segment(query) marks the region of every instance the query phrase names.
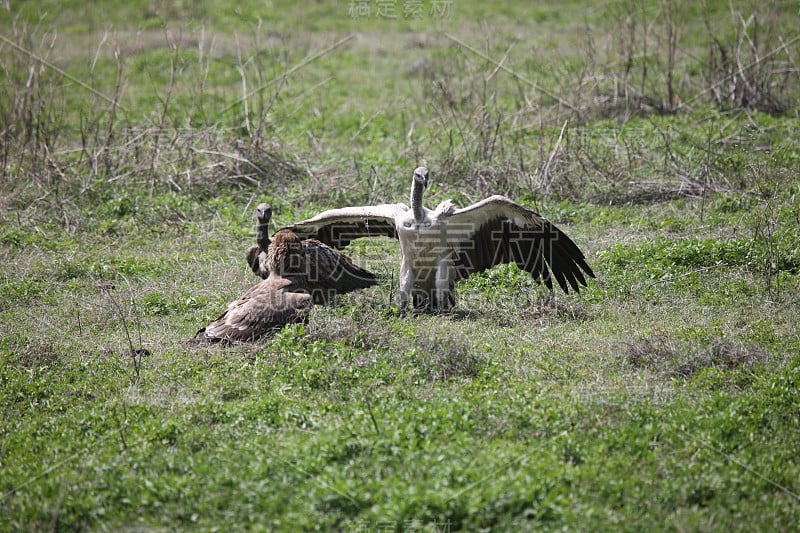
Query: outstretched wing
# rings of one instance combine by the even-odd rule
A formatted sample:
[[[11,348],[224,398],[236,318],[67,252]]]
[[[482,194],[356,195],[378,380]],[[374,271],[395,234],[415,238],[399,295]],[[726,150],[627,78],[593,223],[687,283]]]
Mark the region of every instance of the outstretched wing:
[[[284,228],[292,230],[303,239],[315,239],[337,249],[342,249],[349,245],[355,239],[363,237],[386,236],[392,238],[397,238],[395,219],[408,211],[409,207],[403,203],[372,206],[348,207],[325,211],[312,218],[293,224]]]
[[[312,305],[311,295],[305,292],[293,292],[295,288],[293,282],[285,278],[275,277],[269,278],[250,288],[239,300],[229,303],[225,312],[198,332],[192,341],[193,344],[211,343],[223,341],[252,341],[267,335],[273,334],[287,324],[304,321]]]
[[[568,294],[570,286],[576,293],[582,285],[586,285],[586,276],[594,277],[594,273],[586,262],[584,255],[571,239],[557,227],[534,211],[524,208],[506,197],[495,195],[462,209],[454,209],[442,217],[447,220],[448,240],[456,249],[455,267],[457,280],[465,278],[475,272],[481,272],[501,263],[513,263],[530,273],[535,280],[551,289],[553,276],[564,292]]]

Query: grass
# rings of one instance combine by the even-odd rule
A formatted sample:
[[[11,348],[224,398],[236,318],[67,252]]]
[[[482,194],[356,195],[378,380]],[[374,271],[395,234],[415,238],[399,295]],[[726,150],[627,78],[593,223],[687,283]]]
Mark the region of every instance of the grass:
[[[90,11],[71,3],[38,1],[0,9],[0,187],[0,530],[329,530],[342,531],[611,530],[790,531],[800,519],[799,406],[800,214],[797,204],[799,86],[797,12],[785,3],[622,0],[599,7],[580,0],[548,5],[517,3],[495,8],[469,0],[453,2],[449,14],[400,17],[352,17],[347,2],[244,4],[220,0],[206,3],[99,2]],[[331,207],[405,200],[412,168],[425,162],[432,170],[431,205],[450,197],[461,206],[493,193],[508,194],[563,227],[585,252],[598,278],[579,294],[552,298],[516,267],[503,265],[458,285],[458,307],[453,315],[397,317],[392,305],[400,250],[392,240],[357,241],[348,249],[355,261],[379,274],[381,285],[313,310],[310,321],[255,344],[195,349],[185,341],[255,281],[242,256],[254,238],[252,210],[261,200],[274,204],[276,228]]]

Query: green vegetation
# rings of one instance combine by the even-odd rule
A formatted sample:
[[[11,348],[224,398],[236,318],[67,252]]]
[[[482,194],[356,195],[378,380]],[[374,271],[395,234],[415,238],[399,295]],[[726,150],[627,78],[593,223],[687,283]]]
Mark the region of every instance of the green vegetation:
[[[800,83],[798,11],[792,2],[621,0],[600,6],[584,0],[509,3],[501,7],[473,0],[446,3],[368,2],[369,16],[352,11],[361,2],[93,2],[36,1],[0,4],[0,404],[0,530],[522,531],[527,530],[660,531],[789,531],[800,522],[800,206]],[[277,228],[330,207],[405,200],[412,169],[420,163],[432,168],[431,205],[450,197],[461,206],[491,193],[508,194],[557,223],[585,250],[598,278],[579,294],[553,298],[515,266],[498,267],[458,285],[458,309],[451,315],[397,317],[392,304],[399,259],[398,244],[387,240],[357,241],[348,250],[356,262],[379,274],[381,285],[313,310],[310,321],[253,344],[191,349],[185,341],[255,281],[243,257],[254,238],[253,208],[261,201],[273,203]],[[394,19],[379,14],[379,5],[396,7]]]

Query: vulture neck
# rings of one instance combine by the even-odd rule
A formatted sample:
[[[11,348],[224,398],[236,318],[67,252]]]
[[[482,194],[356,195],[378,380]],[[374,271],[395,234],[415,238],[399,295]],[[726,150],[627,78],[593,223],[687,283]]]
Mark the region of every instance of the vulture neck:
[[[269,235],[269,220],[265,221],[259,221],[257,228],[256,240],[258,244],[263,250],[267,250],[271,242]]]
[[[415,179],[412,184],[411,196],[410,201],[414,219],[416,224],[422,224],[424,220],[423,195],[424,191],[424,186]]]

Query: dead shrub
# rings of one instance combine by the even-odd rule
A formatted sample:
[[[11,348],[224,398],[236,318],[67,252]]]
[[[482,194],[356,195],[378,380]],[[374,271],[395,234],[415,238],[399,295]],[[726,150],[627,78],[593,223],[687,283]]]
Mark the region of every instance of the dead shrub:
[[[738,344],[724,339],[714,337],[707,346],[701,348],[680,345],[665,335],[655,335],[655,336],[624,343],[623,356],[627,362],[637,369],[645,369],[653,372],[661,378],[680,378],[688,380],[707,368],[716,368],[727,371],[732,371],[751,368],[757,363],[766,361],[769,355],[762,347]]]
[[[732,18],[738,23],[732,37],[725,38],[714,29],[710,20],[706,17],[706,25],[712,40],[708,53],[706,75],[707,90],[720,110],[753,109],[774,115],[780,115],[790,109],[797,95],[800,72],[792,63],[788,44],[780,33],[776,23],[780,17],[779,13],[756,11],[745,17],[741,12],[732,12]]]
[[[444,336],[428,332],[417,336],[414,349],[414,364],[420,371],[427,381],[438,382],[444,382],[462,378],[471,379],[478,375],[484,363],[484,356],[477,352],[468,339],[453,335]]]

